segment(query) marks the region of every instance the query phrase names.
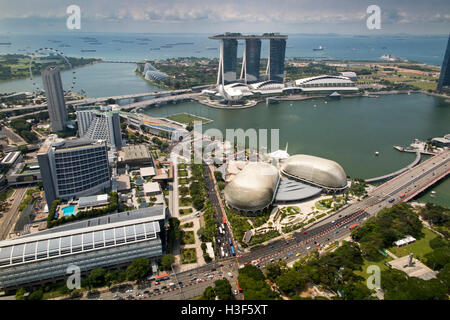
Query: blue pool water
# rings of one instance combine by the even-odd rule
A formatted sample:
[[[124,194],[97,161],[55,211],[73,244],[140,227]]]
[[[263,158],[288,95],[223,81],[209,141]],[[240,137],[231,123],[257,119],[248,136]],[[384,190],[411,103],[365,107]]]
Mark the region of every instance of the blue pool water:
[[[75,206],[68,206],[70,207],[66,207],[62,209],[63,211],[63,216],[69,216],[74,215],[76,214],[75,210]]]

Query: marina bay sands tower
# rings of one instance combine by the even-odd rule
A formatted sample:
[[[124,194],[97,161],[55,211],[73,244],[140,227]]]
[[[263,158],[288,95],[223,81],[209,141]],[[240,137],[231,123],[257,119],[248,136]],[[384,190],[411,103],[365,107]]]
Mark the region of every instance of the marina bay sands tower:
[[[262,35],[243,35],[239,33],[224,33],[226,34],[216,35],[209,38],[220,41],[220,51],[217,84],[226,84],[238,81],[246,83],[252,83],[261,81],[260,72],[261,44],[261,40],[269,40],[269,54],[265,80],[270,80],[282,83],[284,78],[284,65],[286,44],[287,36],[276,33],[266,33]],[[244,49],[241,72],[238,80],[237,75],[237,52],[238,40],[244,40]]]

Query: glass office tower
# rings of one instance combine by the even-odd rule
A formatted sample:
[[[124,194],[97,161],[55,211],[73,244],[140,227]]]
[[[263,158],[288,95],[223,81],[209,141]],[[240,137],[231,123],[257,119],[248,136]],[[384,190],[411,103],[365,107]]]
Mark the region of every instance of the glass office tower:
[[[447,90],[449,89],[450,83],[450,35],[449,37],[445,54],[438,83],[438,91]]]
[[[238,41],[235,39],[222,39],[221,44],[219,75],[218,83],[222,83],[227,84],[236,81],[237,56],[237,51]]]
[[[269,50],[269,60],[268,73],[269,79],[278,82],[283,83],[284,77],[284,66],[286,43],[286,39],[270,39]]]
[[[261,39],[246,39],[245,42],[245,78],[247,83],[250,83],[259,81],[260,62],[261,44]]]

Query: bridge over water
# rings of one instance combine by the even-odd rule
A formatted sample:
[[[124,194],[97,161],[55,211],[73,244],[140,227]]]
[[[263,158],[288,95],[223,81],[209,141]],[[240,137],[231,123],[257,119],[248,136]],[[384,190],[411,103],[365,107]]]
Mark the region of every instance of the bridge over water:
[[[142,93],[116,96],[112,96],[95,98],[89,98],[78,100],[70,100],[66,101],[66,105],[70,105],[77,106],[93,104],[100,102],[104,102],[109,99],[120,100],[127,100],[125,99],[136,100],[141,99],[147,97],[152,97],[156,98],[161,97],[174,96],[183,94],[191,92],[191,89],[181,89],[179,90],[174,90],[158,91]],[[6,108],[0,109],[0,113],[14,111],[35,110],[47,108],[47,104],[45,102],[44,104],[34,105],[29,105],[21,107]]]

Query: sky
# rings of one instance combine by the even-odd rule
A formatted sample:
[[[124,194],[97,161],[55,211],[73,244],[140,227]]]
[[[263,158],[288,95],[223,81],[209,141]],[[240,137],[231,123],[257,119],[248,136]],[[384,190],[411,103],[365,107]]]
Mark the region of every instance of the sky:
[[[445,0],[271,0],[124,0],[0,0],[0,33],[48,33],[71,32],[131,32],[154,33],[217,33],[224,32],[259,33],[268,32],[322,34],[326,33],[347,34],[396,34],[400,33],[417,35],[428,34],[448,34],[450,30],[450,1]],[[78,5],[81,11],[81,30],[67,30],[66,21],[69,16],[66,12],[68,5]],[[381,12],[381,29],[369,30],[365,22],[370,15],[366,11],[369,5],[377,5]]]

